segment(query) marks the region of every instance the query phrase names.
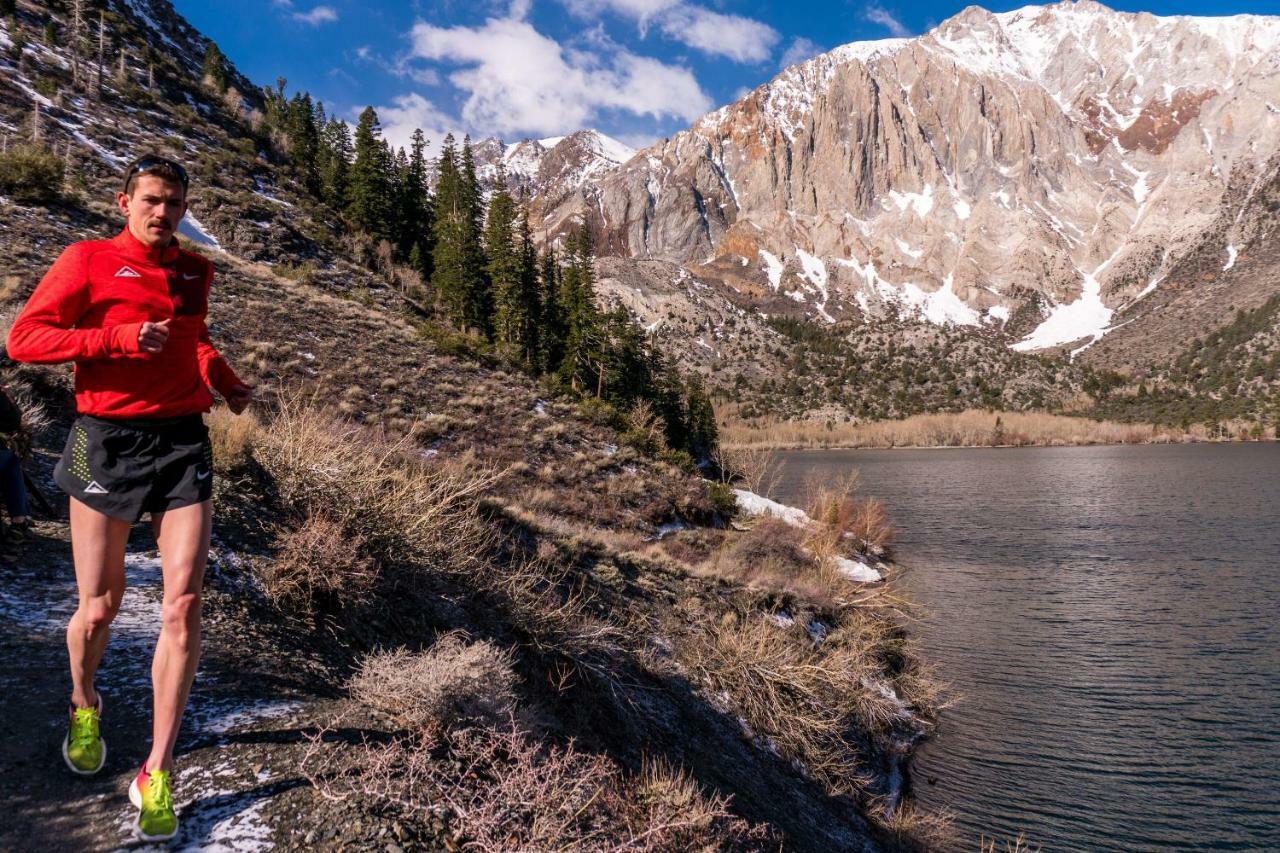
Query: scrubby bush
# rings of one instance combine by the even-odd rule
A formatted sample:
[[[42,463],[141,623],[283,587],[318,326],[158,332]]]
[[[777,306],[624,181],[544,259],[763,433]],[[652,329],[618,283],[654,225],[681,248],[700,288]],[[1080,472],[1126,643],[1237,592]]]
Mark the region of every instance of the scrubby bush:
[[[425,825],[445,823],[454,849],[486,851],[553,850],[574,853],[590,851],[765,850],[779,847],[763,827],[753,827],[730,812],[728,798],[703,792],[684,771],[651,761],[638,776],[628,777],[607,757],[581,751],[574,746],[551,746],[513,726],[498,728],[476,726],[454,731],[431,728],[412,738],[400,738],[341,751],[316,739],[302,767],[309,781],[329,799],[377,802],[380,809],[393,809],[402,820]]]
[[[60,194],[64,173],[64,164],[56,154],[37,144],[19,144],[0,154],[0,193],[10,196],[13,200],[24,203],[48,202],[57,198]]]
[[[352,697],[410,728],[420,728],[435,724],[450,726],[463,721],[498,722],[510,713],[515,701],[515,678],[509,653],[483,641],[468,643],[461,633],[449,633],[440,638],[427,651],[416,653],[404,649],[374,653],[365,657],[349,685]]]
[[[287,531],[278,538],[276,557],[258,573],[259,581],[268,598],[284,610],[302,615],[311,615],[320,607],[357,607],[367,602],[378,580],[377,563],[364,552],[362,538],[349,536],[341,524],[328,517],[318,515],[309,517],[298,529]]]

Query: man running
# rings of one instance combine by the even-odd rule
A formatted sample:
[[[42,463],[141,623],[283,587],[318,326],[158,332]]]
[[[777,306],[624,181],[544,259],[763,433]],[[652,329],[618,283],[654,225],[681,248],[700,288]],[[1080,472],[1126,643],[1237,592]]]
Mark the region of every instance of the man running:
[[[205,321],[213,267],[207,259],[178,247],[175,231],[187,208],[188,175],[181,165],[160,156],[145,156],[130,164],[116,199],[127,225],[114,239],[77,242],[63,252],[39,284],[9,332],[8,351],[15,360],[39,363],[75,362],[76,419],[54,477],[70,497],[70,528],[80,603],[66,630],[72,682],[69,731],[63,745],[63,759],[74,773],[91,776],[104,766],[107,748],[98,731],[104,702],[93,684],[125,586],[124,556],[131,525],[149,512],[161,557],[163,581],[162,623],[153,661],[153,739],[150,753],[128,790],[139,813],[134,832],[144,840],[165,840],[176,834],[178,823],[172,802],[171,777],[175,742],[199,658],[201,589],[211,535],[212,449],[202,416],[215,402],[209,387],[216,389],[237,415],[249,405],[254,394],[212,346]]]

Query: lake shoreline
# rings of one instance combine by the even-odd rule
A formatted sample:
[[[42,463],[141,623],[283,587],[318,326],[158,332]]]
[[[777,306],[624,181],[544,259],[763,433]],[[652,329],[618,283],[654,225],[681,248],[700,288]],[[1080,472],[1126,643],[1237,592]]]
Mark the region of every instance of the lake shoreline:
[[[845,444],[841,443],[823,444],[793,442],[789,443],[725,443],[725,448],[730,450],[805,451],[858,450],[955,450],[1087,447],[1162,446],[1204,444],[1221,445],[1252,444],[1272,444],[1280,442],[1280,438],[1242,439],[1209,439],[1189,437],[1182,440],[1046,442],[1032,442],[1012,444]]]

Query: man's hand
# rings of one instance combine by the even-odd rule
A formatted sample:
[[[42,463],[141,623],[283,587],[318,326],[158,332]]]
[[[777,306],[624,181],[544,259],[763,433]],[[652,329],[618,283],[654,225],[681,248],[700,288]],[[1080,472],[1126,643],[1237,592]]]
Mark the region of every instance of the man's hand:
[[[158,353],[162,351],[170,332],[169,325],[171,318],[158,322],[144,322],[139,331],[139,347],[142,352],[151,353]]]
[[[228,406],[234,414],[241,414],[248,406],[252,402],[254,390],[252,386],[242,383],[233,386],[225,397]]]

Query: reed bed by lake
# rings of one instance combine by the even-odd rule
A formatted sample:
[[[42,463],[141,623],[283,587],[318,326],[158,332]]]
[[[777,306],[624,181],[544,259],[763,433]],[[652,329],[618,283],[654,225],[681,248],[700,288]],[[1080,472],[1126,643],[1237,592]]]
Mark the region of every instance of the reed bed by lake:
[[[720,424],[720,439],[724,446],[780,449],[841,448],[1048,446],[1069,446],[1105,444],[1158,444],[1231,440],[1276,440],[1275,427],[1268,427],[1259,434],[1252,422],[1229,422],[1214,428],[1199,423],[1186,429],[1145,423],[1128,423],[1038,412],[1004,412],[972,409],[961,412],[917,415],[898,420],[851,423],[826,420],[784,420],[765,417],[742,422],[726,417]]]

